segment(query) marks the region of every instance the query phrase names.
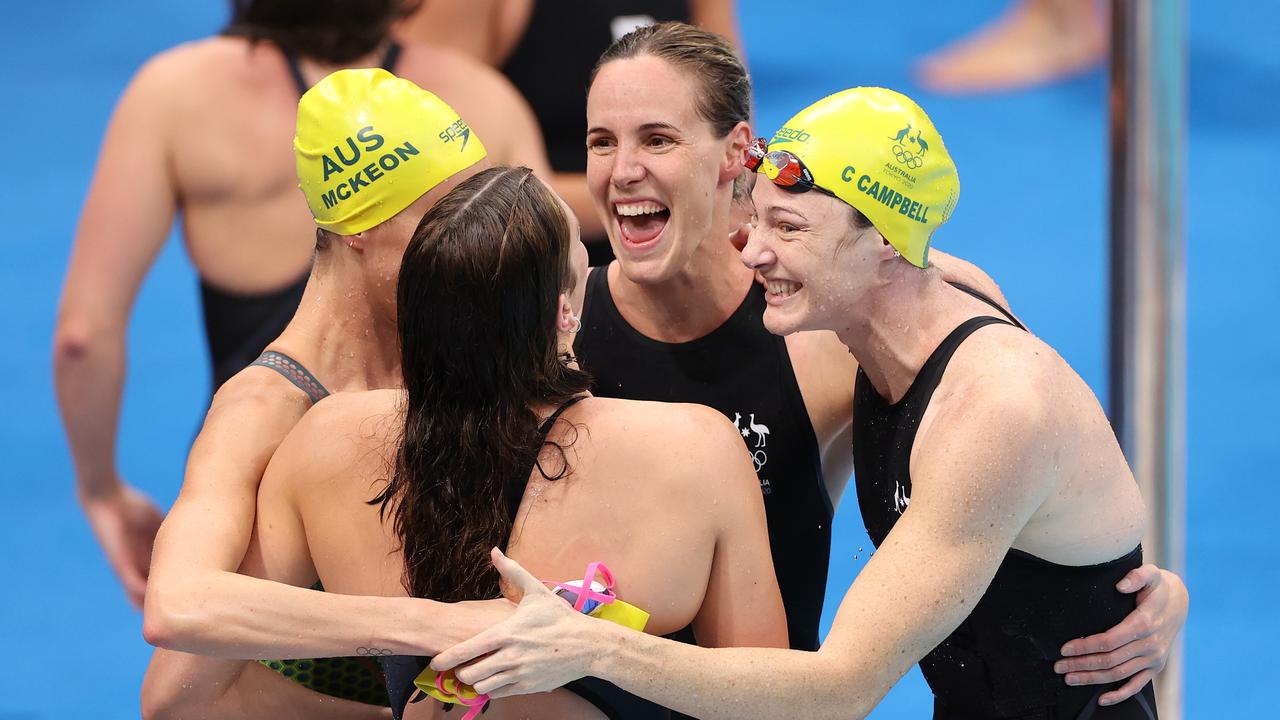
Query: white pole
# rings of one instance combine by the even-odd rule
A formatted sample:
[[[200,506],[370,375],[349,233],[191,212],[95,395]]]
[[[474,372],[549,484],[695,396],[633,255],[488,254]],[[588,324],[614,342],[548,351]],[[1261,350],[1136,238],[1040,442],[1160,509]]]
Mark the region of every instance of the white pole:
[[[1143,545],[1148,559],[1182,576],[1185,564],[1185,501],[1186,373],[1184,197],[1187,100],[1186,0],[1112,0],[1111,121],[1111,418],[1148,507],[1148,531]],[[1180,646],[1156,683],[1159,711],[1164,720],[1182,720],[1182,664]]]

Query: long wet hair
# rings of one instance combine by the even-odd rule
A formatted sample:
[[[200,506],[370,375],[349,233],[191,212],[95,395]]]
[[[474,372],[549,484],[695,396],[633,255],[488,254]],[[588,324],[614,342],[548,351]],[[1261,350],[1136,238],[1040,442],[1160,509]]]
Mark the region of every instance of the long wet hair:
[[[751,82],[745,66],[728,40],[717,34],[685,23],[665,22],[638,28],[616,41],[599,57],[590,75],[588,94],[601,68],[616,60],[645,56],[661,58],[689,73],[699,84],[695,105],[697,115],[710,123],[717,138],[725,138],[739,122],[750,122],[751,104]],[[749,193],[749,185],[743,172],[734,185],[734,197],[739,200]]]
[[[462,182],[425,214],[404,253],[397,289],[398,323],[406,403],[404,427],[389,483],[374,501],[393,521],[405,561],[404,587],[411,595],[447,601],[496,597],[499,578],[489,559],[490,547],[505,546],[512,528],[511,510],[544,445],[533,405],[557,405],[589,389],[589,376],[569,366],[558,345],[559,294],[572,291],[569,225],[559,201],[527,168],[493,167]],[[559,456],[557,479],[568,472],[564,446],[554,446]]]
[[[420,0],[231,0],[231,18],[222,35],[248,38],[251,42],[270,41],[290,55],[301,56],[332,64],[345,64],[371,53],[388,38],[391,26],[395,21],[412,13],[420,4]]]

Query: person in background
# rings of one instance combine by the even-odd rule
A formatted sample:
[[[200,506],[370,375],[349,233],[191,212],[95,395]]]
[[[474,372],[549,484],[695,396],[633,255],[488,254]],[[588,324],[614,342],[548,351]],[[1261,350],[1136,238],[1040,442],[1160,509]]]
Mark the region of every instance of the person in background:
[[[417,5],[399,0],[234,0],[229,24],[220,35],[177,46],[150,59],[129,83],[112,116],[82,212],[62,292],[53,347],[56,392],[76,472],[77,493],[91,528],[132,604],[142,605],[153,539],[164,514],[122,476],[114,453],[126,365],[126,334],[132,302],[178,216],[188,253],[199,277],[203,320],[212,371],[211,393],[256,358],[293,317],[309,277],[315,245],[311,215],[297,187],[291,144],[299,96],[320,78],[342,67],[385,67],[433,91],[473,121],[496,161],[524,163],[543,173],[547,169],[541,136],[526,103],[500,74],[462,54],[417,42],[397,43],[389,35],[392,22]]]
[[[583,232],[592,267],[607,264],[613,257],[602,222],[593,207],[585,181],[586,157],[583,144],[586,112],[586,90],[595,60],[613,43],[637,27],[670,20],[691,23],[730,39],[743,57],[733,0],[430,0],[397,26],[399,35],[454,47],[502,71],[528,101],[541,126],[558,193],[568,201],[583,224]]]

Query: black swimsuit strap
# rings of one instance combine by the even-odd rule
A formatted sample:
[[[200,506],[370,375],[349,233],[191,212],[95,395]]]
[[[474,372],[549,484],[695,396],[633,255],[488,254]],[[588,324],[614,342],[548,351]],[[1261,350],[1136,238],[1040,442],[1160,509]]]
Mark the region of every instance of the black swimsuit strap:
[[[396,65],[401,54],[402,48],[400,44],[394,41],[390,41],[385,50],[381,64],[382,68],[394,74]]]
[[[528,481],[528,477],[535,467],[541,472],[541,467],[536,457],[531,466],[521,476],[512,478],[509,482],[507,489],[507,496],[508,516],[514,524]],[[545,419],[539,427],[538,449],[540,450],[553,426],[565,410],[583,399],[587,396],[576,396],[569,399],[557,407],[555,411]]]
[[[300,363],[285,354],[274,351],[265,351],[251,364],[270,368],[278,372],[307,395],[313,404],[326,397],[331,393]]]
[[[282,51],[286,64],[300,96],[305,93],[309,88],[308,84],[303,74],[297,57],[286,51]]]
[[[1017,318],[1016,318],[1005,308],[983,293],[966,285],[956,282],[948,282],[951,286],[989,305],[994,308],[1007,318],[1014,325],[1020,329],[1027,330]]]
[[[300,95],[305,94],[310,87],[302,72],[298,57],[286,51],[282,51],[289,71]],[[389,41],[386,47],[380,64],[381,68],[393,73],[402,51],[402,46],[394,41]]]

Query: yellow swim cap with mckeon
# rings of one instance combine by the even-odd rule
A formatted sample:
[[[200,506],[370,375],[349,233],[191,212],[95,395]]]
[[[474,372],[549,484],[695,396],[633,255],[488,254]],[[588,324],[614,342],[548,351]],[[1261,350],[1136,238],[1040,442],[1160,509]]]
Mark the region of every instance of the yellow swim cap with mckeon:
[[[815,182],[864,214],[888,242],[911,263],[919,267],[928,267],[928,250],[933,232],[950,218],[958,200],[960,187],[956,167],[931,120],[917,104],[902,94],[882,88],[860,87],[839,92],[816,102],[792,117],[769,141],[769,150],[787,150],[799,157],[812,174]]]
[[[382,69],[347,69],[332,73],[306,92],[299,101],[296,134],[294,141],[297,176],[317,225],[340,235],[353,235],[373,227],[394,216],[444,180],[483,159],[487,153],[479,139],[453,109],[435,95]]]

